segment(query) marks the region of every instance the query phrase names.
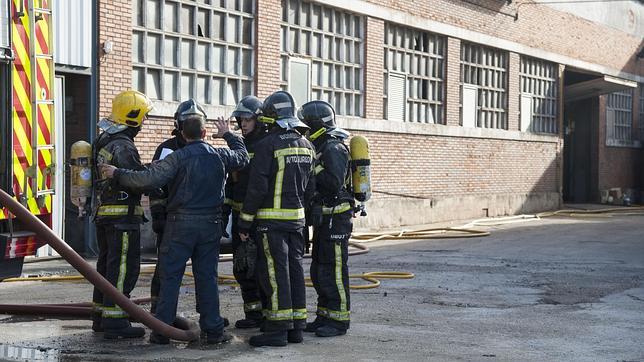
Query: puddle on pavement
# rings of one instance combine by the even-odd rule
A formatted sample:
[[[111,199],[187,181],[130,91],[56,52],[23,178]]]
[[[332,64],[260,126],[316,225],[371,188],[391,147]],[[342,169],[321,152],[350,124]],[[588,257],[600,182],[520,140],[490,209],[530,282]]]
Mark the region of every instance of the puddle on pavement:
[[[0,345],[0,360],[15,361],[44,361],[48,362],[59,361],[60,357],[60,351],[53,349],[45,349],[24,347],[8,345]]]

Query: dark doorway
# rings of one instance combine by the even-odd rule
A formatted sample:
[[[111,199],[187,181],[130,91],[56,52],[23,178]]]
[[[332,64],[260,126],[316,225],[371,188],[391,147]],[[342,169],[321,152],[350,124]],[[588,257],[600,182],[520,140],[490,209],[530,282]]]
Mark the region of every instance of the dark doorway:
[[[75,142],[81,140],[87,140],[88,132],[88,126],[90,114],[89,110],[90,90],[90,75],[71,73],[64,73],[65,83],[65,101],[64,99],[65,121],[64,125],[65,131],[65,160],[68,161],[71,145]],[[78,252],[87,254],[85,239],[85,234],[86,220],[78,218],[78,208],[71,202],[70,195],[70,170],[68,166],[65,169],[65,218],[64,239],[72,248]]]
[[[564,202],[583,203],[594,201],[595,193],[593,170],[596,166],[595,158],[598,133],[598,113],[599,101],[598,97],[592,97],[564,104],[564,173],[563,196]]]

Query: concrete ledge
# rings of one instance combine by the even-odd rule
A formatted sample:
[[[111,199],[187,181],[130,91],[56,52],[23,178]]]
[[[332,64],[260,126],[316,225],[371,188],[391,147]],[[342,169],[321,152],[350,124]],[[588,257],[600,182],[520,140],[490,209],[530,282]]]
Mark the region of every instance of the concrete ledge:
[[[496,129],[478,128],[470,128],[459,126],[453,126],[438,124],[429,124],[413,123],[374,119],[368,119],[357,117],[348,117],[338,116],[337,121],[339,126],[348,130],[361,131],[423,135],[450,137],[470,138],[493,139],[529,142],[556,143],[560,140],[559,136],[555,134],[539,134],[516,131],[512,131]]]
[[[543,193],[491,195],[487,196],[470,196],[417,200],[419,199],[399,198],[375,199],[368,202],[367,207],[368,216],[355,219],[355,229],[364,229],[375,230],[410,225],[416,225],[458,220],[511,215],[540,212],[559,208],[562,203],[560,194],[555,192],[543,192]]]

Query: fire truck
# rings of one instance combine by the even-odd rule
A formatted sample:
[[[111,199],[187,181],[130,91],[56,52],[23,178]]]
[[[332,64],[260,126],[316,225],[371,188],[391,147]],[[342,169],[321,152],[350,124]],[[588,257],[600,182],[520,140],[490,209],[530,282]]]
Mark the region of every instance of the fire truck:
[[[55,74],[53,54],[53,25],[52,0],[0,0],[0,101],[2,105],[0,117],[0,187],[7,192],[50,227],[57,216],[53,206],[57,201],[55,175],[56,171],[55,118],[54,86]],[[26,229],[3,206],[0,210],[0,280],[21,275],[24,257],[36,254],[37,249],[45,244]]]

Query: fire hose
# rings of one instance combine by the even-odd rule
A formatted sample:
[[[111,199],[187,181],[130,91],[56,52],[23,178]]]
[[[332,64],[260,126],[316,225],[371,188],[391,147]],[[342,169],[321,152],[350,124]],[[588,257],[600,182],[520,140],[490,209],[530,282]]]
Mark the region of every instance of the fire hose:
[[[197,325],[177,316],[175,324],[178,328],[165,324],[140,307],[118,290],[60,238],[48,227],[28,210],[4,191],[0,189],[0,203],[5,207],[31,230],[44,240],[91,283],[103,293],[109,297],[135,320],[142,323],[156,332],[174,340],[191,341],[199,338],[200,332]],[[42,305],[38,308],[45,311],[50,309],[64,311],[68,313],[77,312],[83,312],[91,307],[84,306],[50,305]]]

